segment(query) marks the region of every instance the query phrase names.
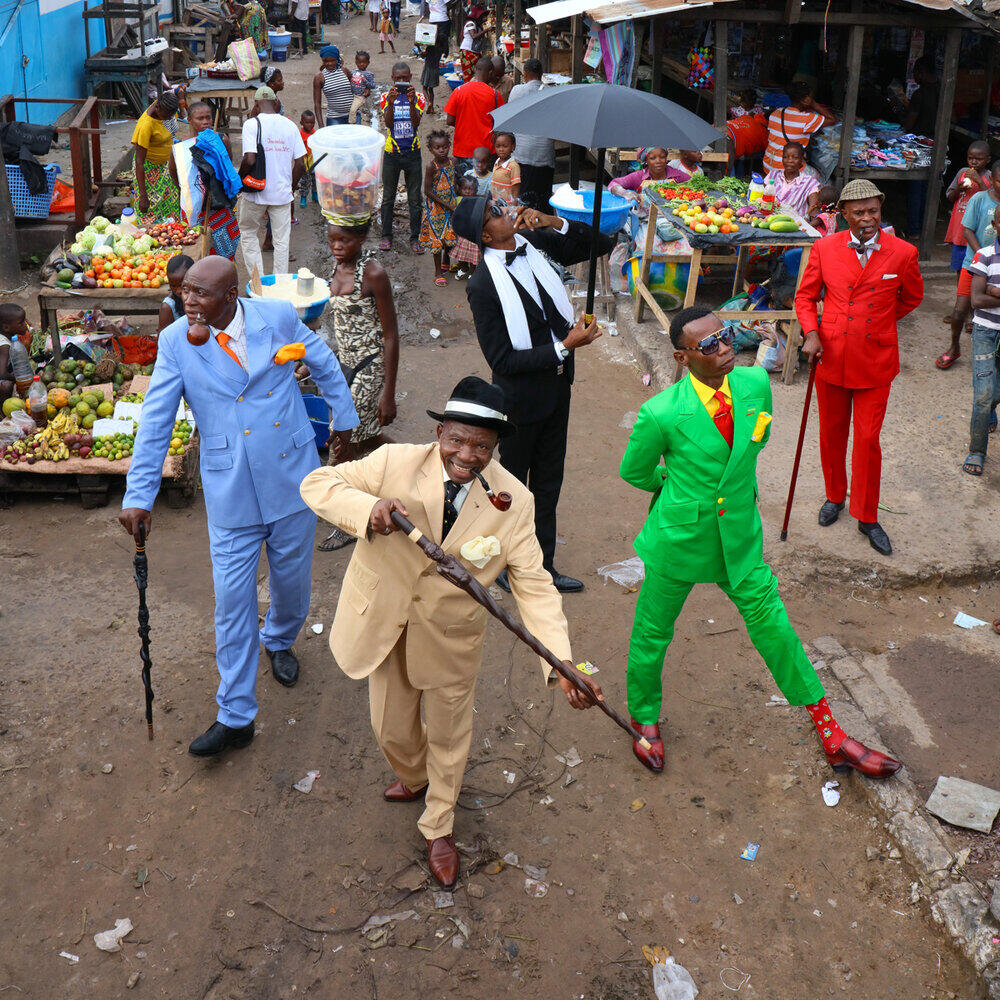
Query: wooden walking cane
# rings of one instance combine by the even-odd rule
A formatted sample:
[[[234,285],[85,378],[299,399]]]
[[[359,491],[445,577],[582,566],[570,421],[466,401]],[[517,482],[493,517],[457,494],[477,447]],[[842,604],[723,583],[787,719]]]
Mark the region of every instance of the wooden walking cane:
[[[505,626],[510,631],[590,699],[598,707],[645,749],[650,749],[649,741],[633,728],[618,712],[603,701],[596,701],[590,689],[557,657],[532,634],[500,607],[488,592],[454,556],[445,554],[439,546],[429,539],[403,515],[394,509],[390,515],[393,522],[432,560],[438,563],[437,571],[457,587],[466,592]]]
[[[149,741],[154,739],[152,705],[154,698],[150,673],[152,664],[149,649],[149,614],[146,602],[146,591],[148,583],[148,563],[145,550],[146,534],[145,525],[140,522],[138,526],[138,536],[135,540],[134,571],[134,578],[138,591],[138,634],[141,640],[140,657],[142,662],[141,677],[145,694],[145,710]]]
[[[786,540],[801,456],[815,378],[816,361],[814,358],[810,367],[798,439],[791,476],[784,518],[780,536],[780,540]]]

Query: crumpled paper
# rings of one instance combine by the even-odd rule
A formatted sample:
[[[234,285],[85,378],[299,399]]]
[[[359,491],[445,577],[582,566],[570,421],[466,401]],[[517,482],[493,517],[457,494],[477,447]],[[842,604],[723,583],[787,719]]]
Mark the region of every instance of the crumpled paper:
[[[109,930],[96,933],[94,937],[95,944],[100,950],[111,953],[121,951],[120,941],[133,930],[133,924],[129,918],[121,918],[116,920],[115,927]]]
[[[501,548],[498,539],[494,536],[485,536],[481,535],[467,541],[461,546],[460,553],[463,559],[480,569],[482,569],[490,559],[500,554]]]

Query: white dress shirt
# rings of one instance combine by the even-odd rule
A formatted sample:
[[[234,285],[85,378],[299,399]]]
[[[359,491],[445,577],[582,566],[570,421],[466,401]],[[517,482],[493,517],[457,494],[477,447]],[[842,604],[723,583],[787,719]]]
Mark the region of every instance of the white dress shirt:
[[[221,329],[210,326],[209,328],[212,336],[217,339],[219,333],[226,333],[230,338],[228,346],[236,355],[244,369],[248,369],[247,347],[244,311],[241,303],[237,300],[236,311],[232,320],[225,329]]]
[[[459,486],[459,490],[455,498],[452,503],[457,515],[460,511],[468,495],[473,479],[467,484],[460,484],[456,483],[455,485]],[[446,485],[451,480],[443,464],[442,467],[443,480]]]
[[[522,255],[514,259],[512,263],[507,266],[508,271],[515,280],[531,297],[535,303],[544,313],[537,282],[526,257]],[[562,341],[556,341],[553,345],[558,361],[563,362],[569,355],[569,350],[563,346]],[[493,248],[484,248],[484,255],[503,255],[505,260],[507,251]],[[556,232],[564,236],[568,231],[568,224],[567,220],[562,220],[562,226]],[[516,235],[515,242],[521,241],[526,242],[522,236]]]

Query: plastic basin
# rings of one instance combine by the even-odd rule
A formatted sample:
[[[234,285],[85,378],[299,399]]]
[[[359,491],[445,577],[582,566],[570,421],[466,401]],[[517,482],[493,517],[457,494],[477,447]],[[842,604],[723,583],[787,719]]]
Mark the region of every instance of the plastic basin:
[[[464,81],[462,75],[455,73],[447,73],[442,76],[449,86],[453,91],[463,84]]]
[[[283,50],[288,48],[290,44],[292,36],[290,32],[284,32],[268,31],[268,37],[273,51],[276,50]]]
[[[329,301],[329,295],[303,306],[296,307],[296,311],[300,319],[307,324],[319,319]],[[257,295],[252,291],[249,281],[246,287],[247,296],[252,299],[268,301],[287,301],[271,296]],[[276,275],[263,275],[261,279],[262,286],[275,285]],[[292,277],[297,277],[297,272],[292,274]]]
[[[594,198],[594,190],[581,190],[573,192],[558,191],[550,201],[551,206],[558,211],[559,215],[568,220],[591,224],[593,216]],[[605,189],[602,194],[599,231],[608,235],[616,233],[623,226],[631,207],[631,202],[627,199],[612,194]],[[578,207],[581,199],[584,207]]]
[[[330,419],[330,410],[322,396],[302,395],[305,408],[315,435],[317,449],[325,449],[330,435],[329,423]]]

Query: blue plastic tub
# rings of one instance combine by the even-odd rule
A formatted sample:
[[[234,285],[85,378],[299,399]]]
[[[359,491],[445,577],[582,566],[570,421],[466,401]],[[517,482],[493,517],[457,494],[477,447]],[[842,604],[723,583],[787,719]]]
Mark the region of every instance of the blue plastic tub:
[[[329,425],[330,417],[330,410],[322,396],[303,395],[303,401],[315,435],[317,449],[321,450],[326,448],[330,433]]]
[[[272,55],[277,51],[283,50],[287,50],[290,44],[292,36],[290,32],[283,32],[269,31],[268,36],[271,47]]]
[[[612,194],[605,189],[602,194],[600,222],[600,232],[610,235],[616,233],[625,222],[632,204],[629,200]],[[559,203],[554,197],[550,203],[560,216],[568,220],[591,224],[593,215],[594,197],[594,190],[581,190],[575,193],[582,197],[584,209],[571,208]]]
[[[463,84],[464,81],[462,75],[457,73],[446,73],[442,76],[453,91]]]

